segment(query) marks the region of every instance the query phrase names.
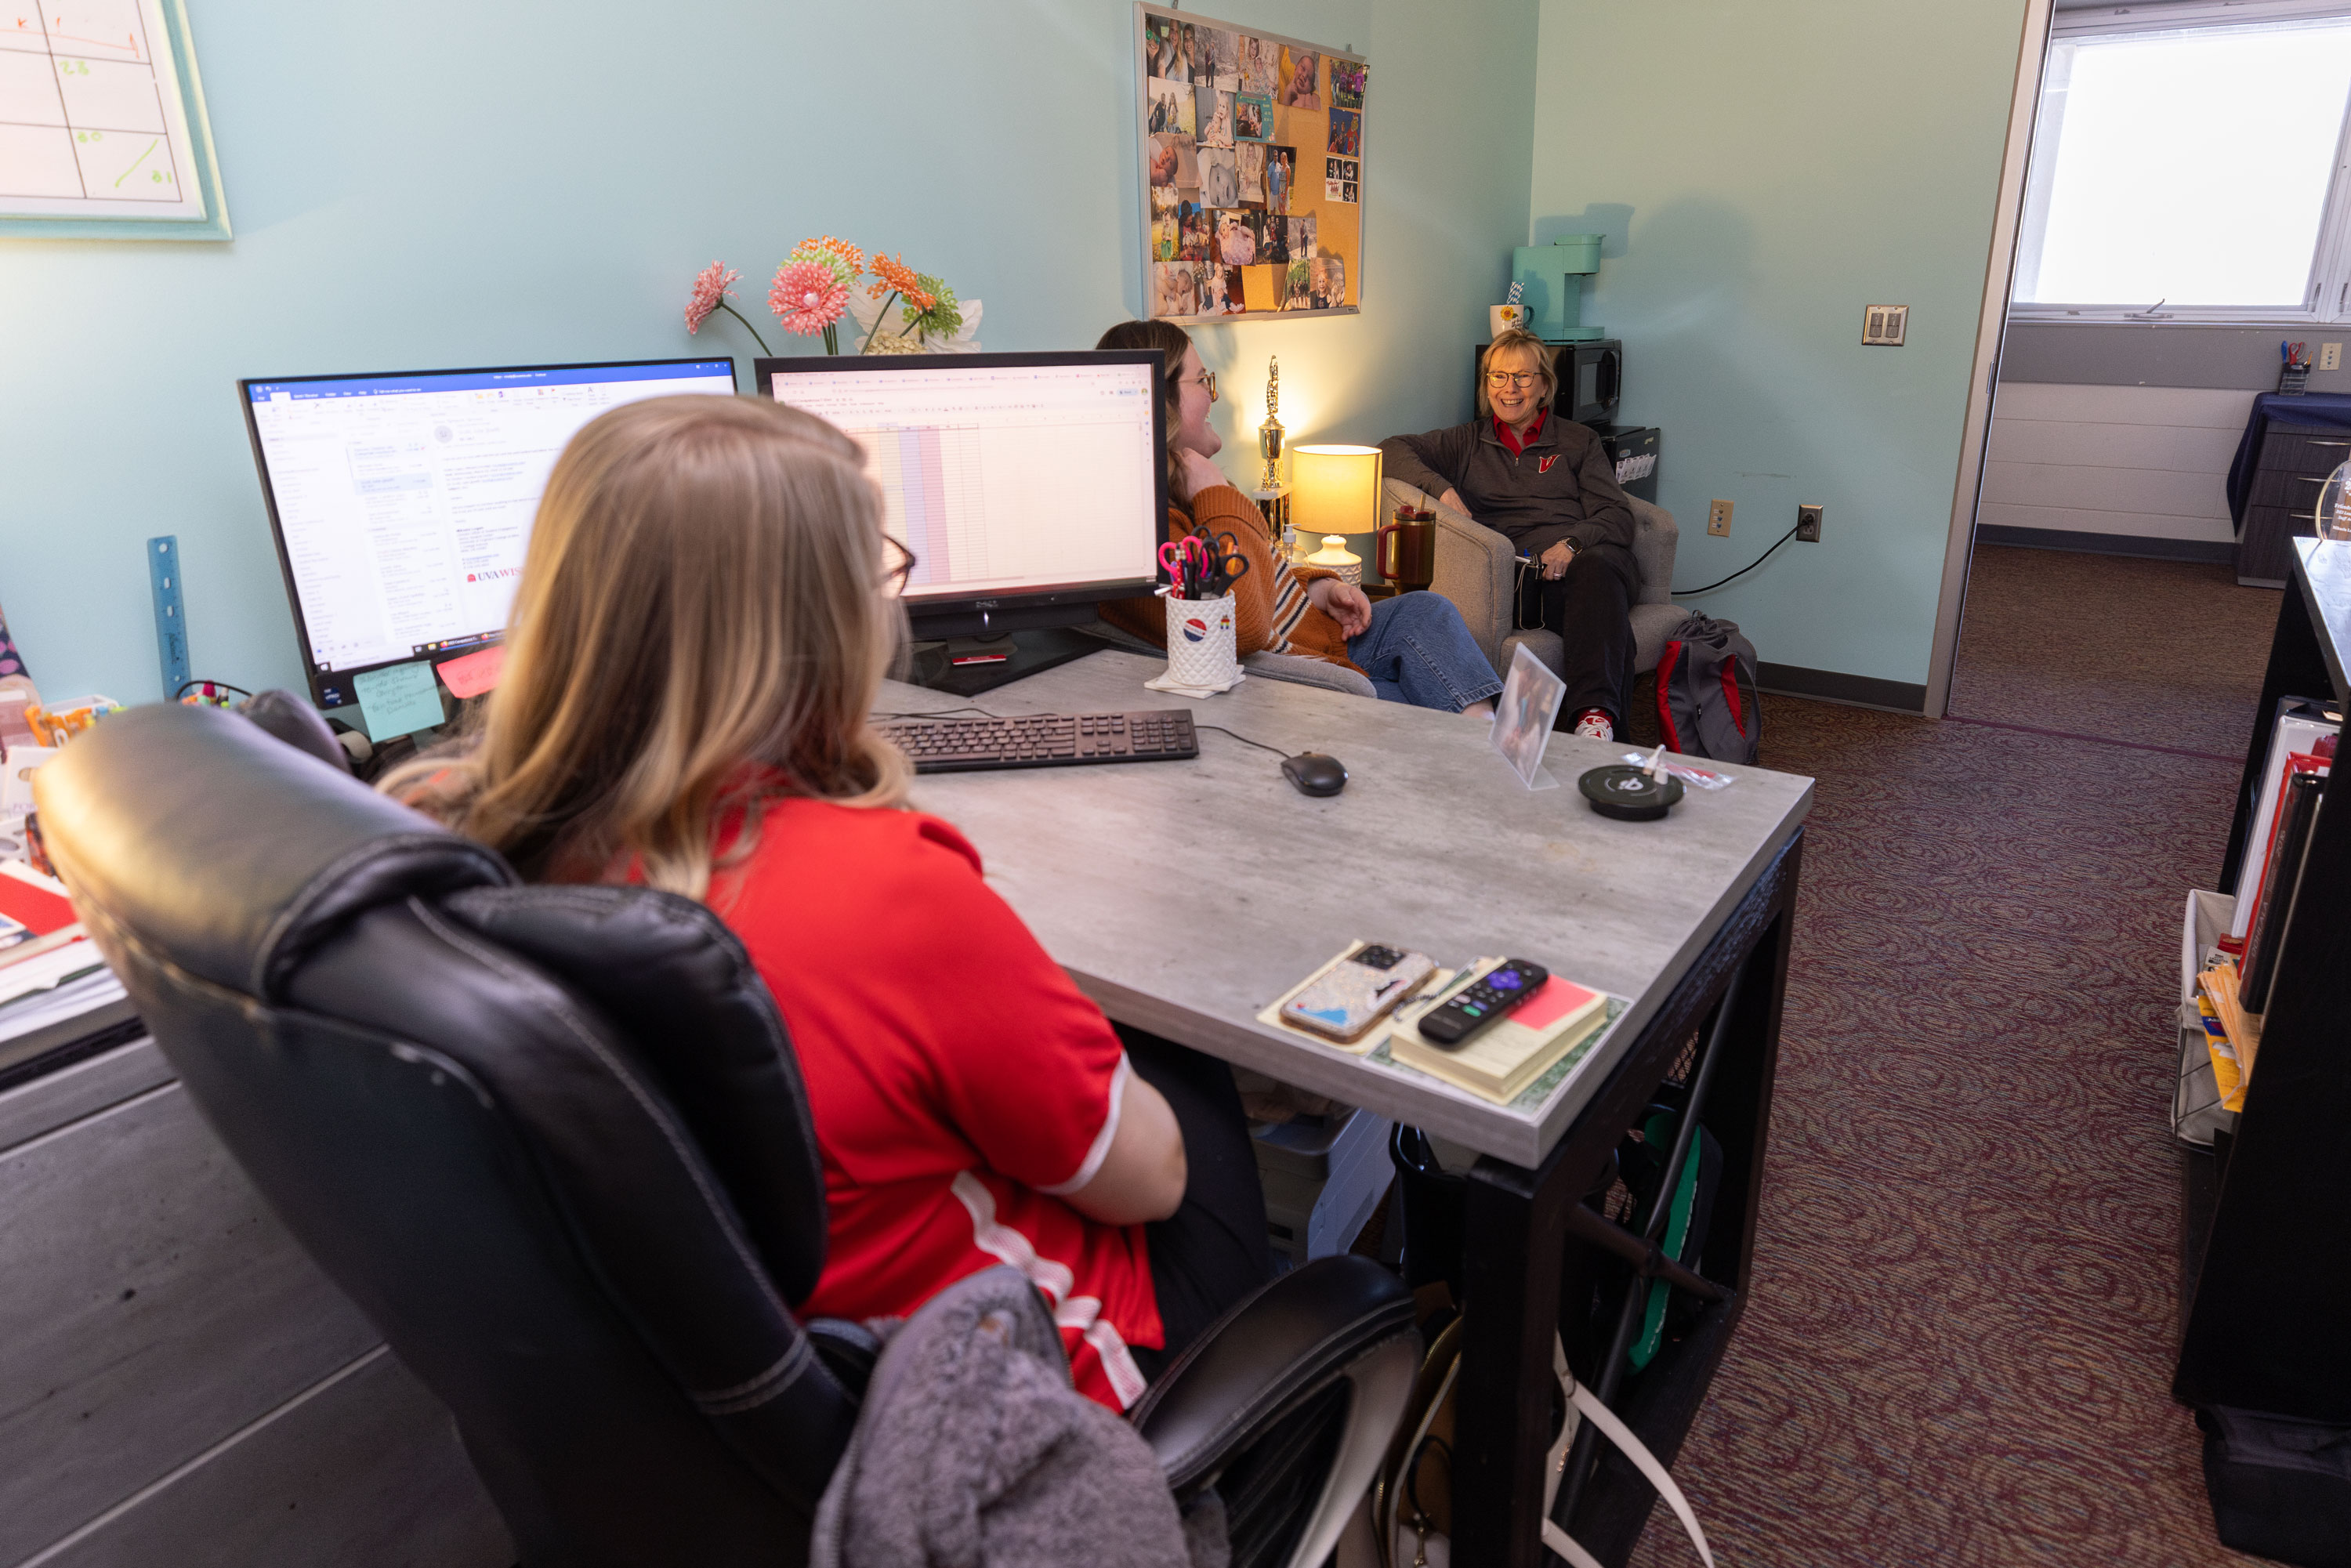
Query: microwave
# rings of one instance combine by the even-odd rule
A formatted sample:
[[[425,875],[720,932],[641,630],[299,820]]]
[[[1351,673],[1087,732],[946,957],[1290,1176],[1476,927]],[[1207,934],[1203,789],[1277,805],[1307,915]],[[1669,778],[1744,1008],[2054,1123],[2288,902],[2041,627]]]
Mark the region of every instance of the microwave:
[[[1622,381],[1622,345],[1618,340],[1593,340],[1562,343],[1554,348],[1554,369],[1560,382],[1554,405],[1571,421],[1604,429],[1615,422]]]
[[[1622,345],[1620,340],[1596,339],[1545,343],[1559,382],[1553,406],[1562,416],[1605,434],[1616,419],[1622,383]],[[1481,363],[1486,345],[1478,347],[1476,363]]]

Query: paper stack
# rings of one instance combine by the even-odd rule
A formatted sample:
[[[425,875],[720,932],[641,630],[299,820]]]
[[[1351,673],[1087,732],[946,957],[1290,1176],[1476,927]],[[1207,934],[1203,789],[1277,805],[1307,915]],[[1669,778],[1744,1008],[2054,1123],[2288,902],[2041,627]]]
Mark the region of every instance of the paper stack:
[[[1480,959],[1425,1003],[1407,1004],[1389,1039],[1391,1058],[1493,1102],[1507,1104],[1557,1061],[1604,1026],[1608,1018],[1605,996],[1556,977],[1512,1012],[1456,1049],[1443,1049],[1424,1040],[1416,1027],[1416,1019],[1505,961],[1499,957]]]

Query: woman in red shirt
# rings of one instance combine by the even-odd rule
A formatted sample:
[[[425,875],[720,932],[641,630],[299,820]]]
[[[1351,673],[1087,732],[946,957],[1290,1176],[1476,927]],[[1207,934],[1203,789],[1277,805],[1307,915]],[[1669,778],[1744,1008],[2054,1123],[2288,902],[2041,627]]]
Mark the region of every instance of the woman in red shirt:
[[[779,1007],[806,1085],[828,1186],[828,1261],[800,1312],[860,1320],[903,1318],[949,1283],[1002,1261],[1023,1270],[1052,1305],[1080,1389],[1115,1409],[1133,1404],[1159,1364],[1270,1272],[1262,1197],[1237,1094],[1222,1065],[1150,1037],[1113,1030],[984,881],[978,855],[950,824],[904,809],[910,766],[866,719],[904,630],[893,592],[913,563],[881,530],[879,499],[855,443],[820,419],[765,400],[678,396],[623,405],[584,426],[557,462],[540,505],[507,631],[505,676],[455,754],[420,759],[383,786],[502,852],[533,881],[637,881],[705,901],[739,936]]]

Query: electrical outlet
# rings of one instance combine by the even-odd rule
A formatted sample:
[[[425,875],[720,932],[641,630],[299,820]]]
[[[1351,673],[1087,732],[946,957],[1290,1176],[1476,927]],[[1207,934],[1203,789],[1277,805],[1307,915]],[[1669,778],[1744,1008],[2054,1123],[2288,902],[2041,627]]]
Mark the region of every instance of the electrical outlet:
[[[1729,534],[1734,504],[1729,499],[1716,499],[1710,502],[1708,524],[1708,534],[1717,537],[1726,537]]]
[[[1800,504],[1794,537],[1799,542],[1820,542],[1822,521],[1823,507],[1818,504]]]
[[[2339,341],[2321,343],[2316,366],[2319,371],[2329,371],[2339,370],[2341,365],[2342,345]]]

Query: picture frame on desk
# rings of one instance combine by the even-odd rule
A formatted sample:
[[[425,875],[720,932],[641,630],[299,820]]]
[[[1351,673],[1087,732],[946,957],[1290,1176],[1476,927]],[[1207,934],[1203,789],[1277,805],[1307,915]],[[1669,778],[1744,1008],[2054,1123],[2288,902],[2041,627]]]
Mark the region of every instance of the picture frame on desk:
[[[225,241],[232,237],[218,162],[183,0],[117,0],[122,21],[118,42],[113,29],[51,37],[45,25],[34,57],[56,87],[55,94],[32,91],[33,74],[19,74],[19,92],[0,91],[0,120],[12,124],[20,188],[0,196],[0,237]],[[9,19],[8,29],[22,43],[43,20],[38,12]]]

